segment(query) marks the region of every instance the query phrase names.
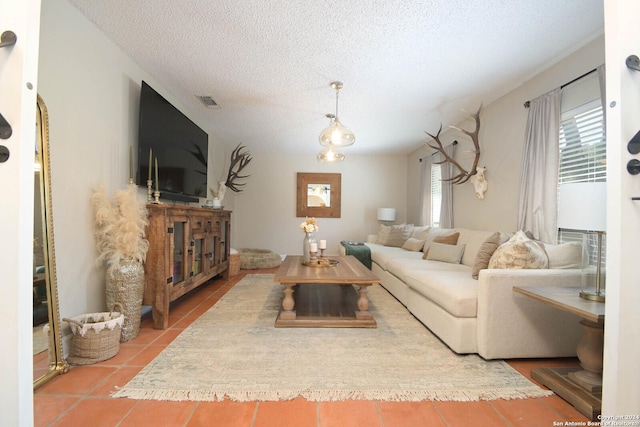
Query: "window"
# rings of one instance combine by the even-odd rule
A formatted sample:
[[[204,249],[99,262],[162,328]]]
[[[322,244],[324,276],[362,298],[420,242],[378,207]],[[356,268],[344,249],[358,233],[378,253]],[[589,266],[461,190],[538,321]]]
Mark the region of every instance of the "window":
[[[432,163],[431,166],[430,180],[431,186],[431,200],[430,223],[430,227],[439,227],[440,223],[440,216],[442,197],[441,167],[441,165]]]
[[[599,98],[563,113],[561,122],[559,138],[560,156],[559,184],[574,182],[606,182],[606,149],[605,124],[601,101]],[[573,241],[582,242],[583,233],[558,229],[558,243]],[[596,251],[595,247],[590,249]]]
[[[600,98],[563,114],[560,130],[560,159],[559,184],[570,182],[606,182],[606,151],[604,118]]]

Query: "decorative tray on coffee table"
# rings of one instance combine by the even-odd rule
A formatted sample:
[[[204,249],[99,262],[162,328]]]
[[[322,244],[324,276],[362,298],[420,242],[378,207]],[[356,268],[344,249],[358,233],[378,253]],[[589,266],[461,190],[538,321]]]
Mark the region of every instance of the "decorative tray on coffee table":
[[[307,262],[306,262],[301,263],[306,266],[318,268],[331,267],[335,266],[339,264],[339,262],[340,261],[331,259],[325,258],[321,258]]]

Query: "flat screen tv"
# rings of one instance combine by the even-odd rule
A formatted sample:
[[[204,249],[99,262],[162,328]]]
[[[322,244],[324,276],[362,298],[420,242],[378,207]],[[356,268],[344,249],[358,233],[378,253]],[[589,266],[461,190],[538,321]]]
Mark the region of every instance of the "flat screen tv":
[[[206,197],[207,187],[208,134],[182,113],[144,81],[142,80],[139,110],[139,130],[137,184],[146,187],[149,176],[154,180],[152,189],[155,190],[155,174],[154,165],[156,157],[158,164],[158,186],[161,198],[191,202],[198,202],[197,197]],[[149,154],[151,150],[152,160],[149,165]]]

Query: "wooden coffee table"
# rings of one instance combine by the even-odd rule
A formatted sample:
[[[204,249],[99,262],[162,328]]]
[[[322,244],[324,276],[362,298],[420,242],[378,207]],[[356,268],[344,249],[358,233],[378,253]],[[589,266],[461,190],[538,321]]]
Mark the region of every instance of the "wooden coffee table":
[[[377,324],[369,310],[368,287],[381,281],[352,255],[331,257],[329,258],[338,262],[336,266],[325,267],[313,267],[302,265],[301,256],[287,256],[274,276],[274,281],[284,285],[282,307],[275,322],[275,327],[355,327],[376,328]]]

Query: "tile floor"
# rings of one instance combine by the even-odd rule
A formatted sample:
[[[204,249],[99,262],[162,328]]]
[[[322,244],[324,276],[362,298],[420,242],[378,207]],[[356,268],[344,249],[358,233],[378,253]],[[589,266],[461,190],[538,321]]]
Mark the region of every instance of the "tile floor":
[[[72,367],[69,373],[59,376],[35,391],[35,426],[121,426],[164,426],[208,426],[295,427],[398,426],[553,426],[554,422],[587,421],[585,417],[556,395],[544,398],[466,402],[442,402],[438,401],[404,402],[369,401],[311,402],[301,398],[290,401],[266,402],[168,402],[109,398],[115,386],[123,386],[168,345],[181,331],[218,301],[223,294],[248,273],[274,273],[276,269],[245,271],[229,280],[215,279],[173,303],[170,312],[170,327],[165,330],[153,330],[149,317],[144,317],[139,336],[130,342],[122,343],[118,355],[111,359],[94,365]],[[575,366],[578,359],[512,360],[507,362],[528,378],[531,368],[553,366]]]

